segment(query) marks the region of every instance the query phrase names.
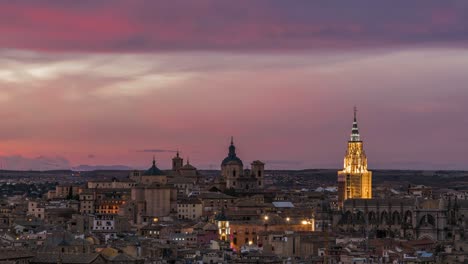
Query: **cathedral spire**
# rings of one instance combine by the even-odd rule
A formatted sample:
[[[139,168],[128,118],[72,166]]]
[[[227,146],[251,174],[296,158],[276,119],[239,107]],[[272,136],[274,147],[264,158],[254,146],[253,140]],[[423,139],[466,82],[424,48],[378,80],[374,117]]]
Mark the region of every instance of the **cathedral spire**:
[[[350,139],[351,142],[357,142],[361,141],[358,127],[357,118],[357,108],[355,105],[354,110],[354,118],[353,122],[352,131]]]
[[[233,136],[231,136],[231,145],[234,145],[233,138]]]

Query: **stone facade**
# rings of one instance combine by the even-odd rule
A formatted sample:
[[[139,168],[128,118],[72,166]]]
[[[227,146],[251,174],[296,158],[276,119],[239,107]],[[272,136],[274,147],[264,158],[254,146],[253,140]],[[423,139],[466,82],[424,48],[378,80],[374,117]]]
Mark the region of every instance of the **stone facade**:
[[[344,202],[343,211],[334,217],[334,225],[338,227],[342,232],[366,234],[370,237],[375,237],[379,238],[388,237],[392,238],[397,237],[411,239],[419,239],[428,238],[434,241],[455,239],[456,240],[463,239],[464,235],[465,215],[468,211],[468,204],[463,201],[439,199],[429,199],[425,200],[415,199],[349,199]]]

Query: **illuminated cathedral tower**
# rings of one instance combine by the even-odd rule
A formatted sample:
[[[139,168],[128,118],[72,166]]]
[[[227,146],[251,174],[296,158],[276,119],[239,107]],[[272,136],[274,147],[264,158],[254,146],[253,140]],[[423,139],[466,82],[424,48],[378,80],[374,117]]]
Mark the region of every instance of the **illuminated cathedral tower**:
[[[344,160],[344,169],[338,172],[338,201],[340,208],[346,199],[372,199],[372,172],[367,170],[367,158],[363,148],[363,143],[361,140],[358,127],[356,115],[357,111],[356,106],[354,109],[354,119],[351,136],[348,142],[348,148]]]

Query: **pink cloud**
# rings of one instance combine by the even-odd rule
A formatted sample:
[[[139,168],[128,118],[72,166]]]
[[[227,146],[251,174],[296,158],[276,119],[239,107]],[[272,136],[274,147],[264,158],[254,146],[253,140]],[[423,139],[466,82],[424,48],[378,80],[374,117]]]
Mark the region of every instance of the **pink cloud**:
[[[77,2],[70,1],[52,2],[11,2],[0,4],[0,31],[4,37],[0,39],[0,47],[55,51],[129,51],[134,52],[176,50],[252,50],[269,49],[278,50],[311,49],[342,49],[412,44],[444,43],[456,45],[461,40],[466,41],[466,34],[468,4],[464,1],[453,1],[442,4],[437,1],[427,1],[417,4],[410,4],[406,1],[393,1],[389,3],[377,3],[373,1],[356,1],[351,5],[343,3],[336,4],[311,1],[296,1],[292,4],[281,1],[257,1],[253,2],[225,1],[129,1]]]

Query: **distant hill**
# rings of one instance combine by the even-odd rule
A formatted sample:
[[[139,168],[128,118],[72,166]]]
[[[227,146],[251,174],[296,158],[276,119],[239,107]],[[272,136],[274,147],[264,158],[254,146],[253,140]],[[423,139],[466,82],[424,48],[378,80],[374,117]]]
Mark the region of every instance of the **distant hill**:
[[[121,170],[128,171],[133,169],[133,168],[128,166],[122,165],[78,165],[80,166],[72,167],[71,170],[76,171],[110,171]]]

